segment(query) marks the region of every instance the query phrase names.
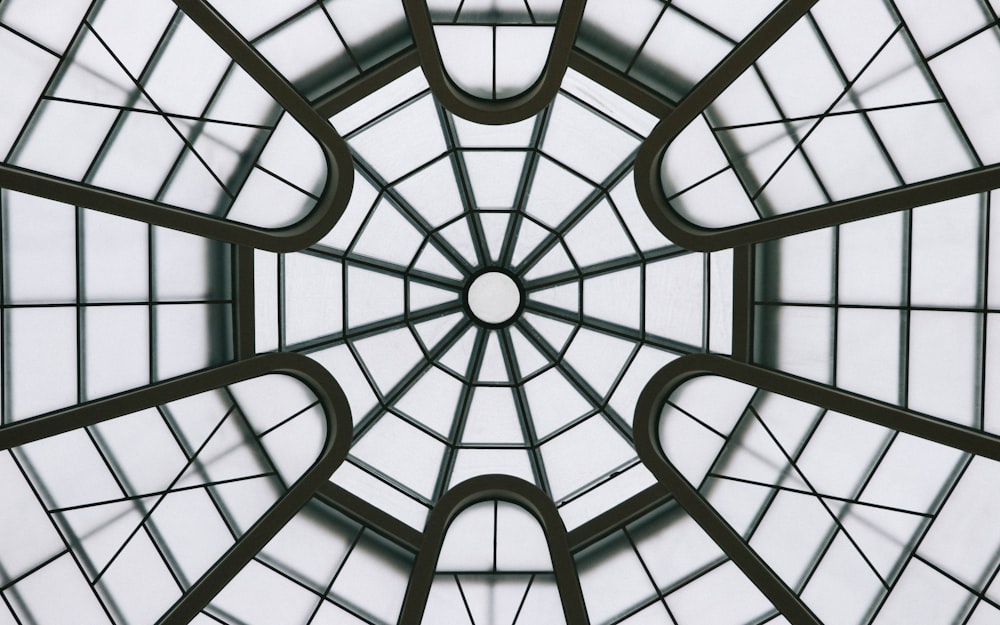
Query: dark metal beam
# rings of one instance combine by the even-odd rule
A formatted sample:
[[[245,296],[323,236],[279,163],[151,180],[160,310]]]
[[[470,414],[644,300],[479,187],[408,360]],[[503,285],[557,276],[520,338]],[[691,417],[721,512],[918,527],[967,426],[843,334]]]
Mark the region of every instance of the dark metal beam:
[[[573,47],[570,56],[569,67],[630,101],[652,115],[662,119],[673,113],[677,105],[665,97],[641,83],[630,78],[626,75],[578,48]]]
[[[669,364],[655,374],[643,390],[637,403],[635,426],[635,445],[641,460],[660,482],[673,493],[675,499],[788,620],[793,625],[823,625],[820,621],[799,598],[690,483],[681,474],[665,456],[659,443],[659,431],[660,415],[665,401],[676,388],[686,380],[703,373],[717,360],[732,361],[714,356],[706,363],[703,355],[683,357]]]
[[[745,362],[750,362],[753,357],[753,347],[755,315],[755,248],[750,244],[733,249],[733,318],[732,341],[732,355],[734,359]]]
[[[687,380],[702,375],[716,375],[885,427],[993,460],[1000,460],[1000,437],[986,432],[917,413],[895,406],[757,366],[714,355],[699,354],[686,356],[672,362],[655,374],[640,395],[636,411],[635,442],[640,458],[661,483],[670,489],[678,503],[692,516],[785,616],[793,624],[819,625],[819,621],[794,593],[707,501],[682,475],[665,455],[659,442],[659,424],[662,407],[671,394]]]
[[[311,105],[320,115],[327,119],[387,85],[410,71],[419,67],[419,57],[415,47],[409,47],[386,60],[354,79],[313,100]]]
[[[416,553],[420,548],[423,538],[420,532],[363,499],[330,481],[327,481],[320,485],[315,494],[316,499],[328,505],[394,542]]]
[[[552,101],[558,91],[570,59],[570,54],[585,9],[585,0],[565,0],[562,5],[546,64],[537,82],[524,92],[514,97],[493,100],[472,96],[453,82],[446,72],[437,43],[426,0],[402,0],[418,52],[421,65],[433,93],[445,108],[456,115],[480,124],[509,124],[526,119],[538,113]]]
[[[323,449],[318,459],[288,491],[157,621],[159,625],[182,625],[190,622],[215,596],[306,503],[346,457],[351,443],[352,422],[348,402],[341,388],[325,368],[307,357],[291,353],[273,353],[259,356],[153,385],[47,415],[19,422],[0,428],[0,451],[151,408],[197,394],[271,373],[282,373],[300,380],[316,395],[327,419],[327,431]]]
[[[672,141],[769,48],[803,16],[810,10],[817,0],[787,0],[774,11],[679,102],[675,110],[659,123],[639,149],[635,163],[635,184],[640,201],[654,225],[671,240],[690,249],[711,251],[678,225],[689,223],[679,216],[668,203],[661,183],[660,166],[664,152]]]
[[[254,249],[243,246],[233,246],[232,261],[233,320],[234,340],[234,352],[236,359],[241,360],[249,358],[256,354],[255,337]]]
[[[430,515],[424,532],[422,546],[416,560],[406,593],[399,623],[416,624],[421,622],[433,580],[438,559],[448,527],[453,519],[464,509],[475,503],[492,500],[501,500],[515,503],[532,513],[541,524],[548,546],[566,622],[575,625],[588,625],[590,621],[586,611],[575,563],[570,552],[565,527],[551,498],[531,483],[508,475],[484,475],[467,480],[452,488],[440,499]]]
[[[568,533],[568,539],[569,547],[572,552],[577,552],[631,523],[659,507],[668,503],[672,500],[672,495],[661,483],[649,487],[578,527]]]
[[[890,213],[901,211],[1000,188],[1000,164],[966,171],[801,211],[721,229],[710,229],[695,225],[679,215],[671,207],[659,212],[660,220],[656,225],[674,241],[690,249],[712,251],[753,244]],[[661,203],[666,204],[663,194],[660,190]]]

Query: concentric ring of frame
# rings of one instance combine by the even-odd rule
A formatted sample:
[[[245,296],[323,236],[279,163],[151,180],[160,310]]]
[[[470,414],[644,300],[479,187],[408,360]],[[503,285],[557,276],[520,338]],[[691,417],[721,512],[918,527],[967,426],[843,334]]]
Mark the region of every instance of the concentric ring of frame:
[[[1000,165],[982,168],[770,220],[716,231],[695,227],[672,212],[659,186],[659,164],[668,142],[814,5],[816,0],[789,0],[783,3],[676,106],[575,49],[568,53],[567,64],[662,119],[640,150],[635,167],[637,192],[652,222],[672,240],[695,250],[735,249],[733,357],[686,356],[651,379],[637,408],[636,443],[643,461],[654,470],[660,482],[564,536],[567,548],[574,553],[672,498],[660,461],[656,459],[654,417],[667,394],[687,377],[708,371],[827,406],[955,447],[1000,459],[1000,442],[996,437],[886,406],[750,364],[753,347],[753,244],[1000,187]],[[233,379],[249,378],[266,369],[298,370],[299,364],[254,356],[253,247],[286,252],[304,248],[335,222],[350,196],[352,166],[346,146],[324,119],[418,66],[418,54],[411,47],[369,73],[311,103],[306,101],[202,0],[174,1],[318,138],[325,151],[331,175],[324,202],[306,222],[276,236],[238,225],[182,214],[130,198],[0,165],[0,186],[87,207],[234,243],[233,281],[235,293],[234,342],[237,362],[123,394],[114,399],[116,414],[173,394],[182,397]],[[436,555],[422,547],[441,543],[446,521],[434,521],[424,535],[327,480],[309,480],[312,495],[419,554],[423,566],[414,571],[409,588],[426,591]],[[726,552],[793,623],[816,623],[815,617],[759,562],[753,562],[739,536],[727,538],[708,510],[686,494],[678,502],[715,537]],[[56,434],[69,427],[67,418],[35,420],[0,429],[0,447],[7,448]],[[483,491],[464,492],[438,516],[449,519],[462,506],[487,496],[522,502],[532,498],[520,486],[486,479]],[[160,623],[181,623],[210,601],[215,592],[208,590],[188,594]],[[219,589],[238,572],[248,555],[230,553],[217,565],[211,586]],[[522,101],[505,113],[495,111],[504,105],[483,100],[479,116],[488,121],[490,115],[511,116],[527,109]],[[326,392],[328,411],[343,421],[347,403],[335,392]],[[580,594],[563,594],[566,615],[586,615]],[[284,512],[305,504],[308,493],[278,503]],[[558,558],[558,574],[575,576],[572,558]],[[546,68],[541,81],[564,74],[566,66]],[[83,414],[102,403],[63,412],[71,417]],[[274,514],[267,531],[276,532],[283,523]],[[346,452],[346,437],[337,436],[336,447]],[[533,510],[551,524],[552,511]],[[421,598],[407,595],[406,605],[421,604]],[[565,2],[582,12],[583,0]],[[444,75],[439,65],[430,73]],[[462,105],[475,108],[475,99]],[[252,544],[264,544],[258,535]]]

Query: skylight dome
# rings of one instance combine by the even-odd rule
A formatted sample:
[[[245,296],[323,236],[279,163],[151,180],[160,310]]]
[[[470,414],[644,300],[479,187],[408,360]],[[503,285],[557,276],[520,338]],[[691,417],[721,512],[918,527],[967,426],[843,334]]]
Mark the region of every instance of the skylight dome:
[[[994,188],[1000,188],[993,115],[1000,107],[1000,21],[994,0],[745,0],[427,0],[0,0],[0,371],[0,625],[428,623],[760,625],[1000,623],[1000,506],[991,493],[1000,482]]]

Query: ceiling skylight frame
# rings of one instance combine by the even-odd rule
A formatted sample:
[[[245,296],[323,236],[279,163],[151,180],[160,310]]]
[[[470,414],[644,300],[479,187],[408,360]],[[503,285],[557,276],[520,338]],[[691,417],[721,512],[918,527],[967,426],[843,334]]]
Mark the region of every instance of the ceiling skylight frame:
[[[692,250],[735,249],[733,359],[687,355],[652,380],[640,402],[637,445],[645,463],[661,474],[660,482],[556,540],[574,554],[673,498],[664,485],[670,484],[678,495],[682,489],[672,477],[665,477],[652,425],[665,397],[685,378],[705,372],[735,378],[790,397],[797,397],[954,447],[1000,460],[1000,445],[994,436],[868,401],[849,393],[750,365],[753,359],[754,245],[787,236],[990,190],[1000,186],[1000,165],[988,166],[799,213],[714,232],[693,226],[670,209],[659,182],[659,163],[667,144],[816,2],[788,0],[673,108],[672,103],[606,69],[578,50],[569,51],[578,22],[556,39],[568,41],[565,62],[663,119],[640,150],[635,167],[640,198],[652,221],[674,241]],[[302,372],[310,367],[285,354],[254,357],[253,248],[281,251],[300,249],[315,240],[336,221],[350,197],[351,157],[344,142],[324,119],[418,65],[414,49],[406,50],[355,80],[309,103],[202,0],[176,0],[177,4],[313,132],[325,149],[331,172],[328,199],[308,221],[277,236],[66,181],[0,164],[0,186],[233,243],[234,350],[237,362],[0,429],[0,448],[7,449],[96,421],[268,371],[288,371],[323,389],[330,418],[346,416],[346,401],[321,371]],[[205,590],[194,591],[160,622],[181,624],[197,613],[285,522],[274,520],[302,506],[311,494],[419,554],[403,614],[416,617],[433,573],[434,549],[420,546],[441,543],[448,518],[474,499],[491,497],[520,503],[530,499],[544,525],[555,523],[546,503],[533,500],[537,493],[509,480],[482,478],[434,511],[426,535],[416,532],[333,484],[311,478],[294,499],[276,508],[257,534],[215,566],[211,578],[203,579]],[[687,492],[680,503],[707,528],[745,570],[792,622],[819,622],[760,562],[749,561],[743,540],[724,537],[719,524]],[[505,123],[535,109],[549,85],[549,74],[529,98],[493,111],[482,101],[462,102],[451,84],[432,86],[447,110],[468,112],[488,123]],[[571,619],[587,619],[582,594],[563,593],[565,612]],[[431,74],[445,76],[440,60],[421,50],[418,55]],[[576,577],[574,562],[563,558],[556,575]],[[413,21],[418,50],[421,43],[420,20]],[[460,309],[448,305],[429,314]],[[405,326],[411,321],[405,316],[395,322]],[[564,68],[549,71],[561,79]],[[421,3],[406,0],[408,10]],[[583,1],[569,3],[583,11]],[[438,495],[448,498],[439,484]]]

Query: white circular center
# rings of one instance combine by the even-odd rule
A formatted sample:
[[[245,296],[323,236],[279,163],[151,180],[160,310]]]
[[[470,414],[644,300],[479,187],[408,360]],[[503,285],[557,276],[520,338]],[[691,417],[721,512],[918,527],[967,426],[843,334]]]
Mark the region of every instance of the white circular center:
[[[497,271],[487,271],[475,278],[469,287],[468,296],[468,305],[473,315],[480,321],[490,324],[499,324],[509,321],[516,313],[521,303],[521,295],[517,285],[513,279],[505,273]]]

